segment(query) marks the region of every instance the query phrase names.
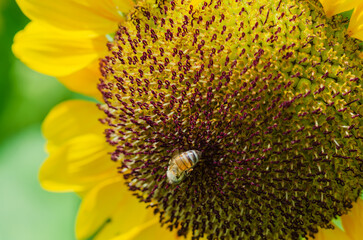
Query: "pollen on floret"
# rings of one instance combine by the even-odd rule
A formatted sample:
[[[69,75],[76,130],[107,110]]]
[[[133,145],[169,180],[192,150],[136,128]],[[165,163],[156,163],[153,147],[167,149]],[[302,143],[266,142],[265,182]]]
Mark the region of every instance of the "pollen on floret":
[[[109,126],[105,137],[114,148],[111,159],[120,162],[120,169],[130,190],[159,216],[161,225],[190,238],[227,239],[274,239],[312,236],[321,228],[332,228],[331,219],[346,213],[358,197],[363,186],[362,139],[362,61],[359,57],[359,42],[346,35],[346,20],[340,16],[327,19],[318,1],[287,0],[283,1],[206,1],[194,6],[191,1],[174,0],[156,3],[140,2],[126,25],[120,27],[109,47],[109,54],[100,62],[102,77],[99,87],[106,103],[100,107],[106,114],[103,122]],[[196,149],[204,153],[190,175],[179,184],[171,185],[166,178],[170,160],[176,153]]]

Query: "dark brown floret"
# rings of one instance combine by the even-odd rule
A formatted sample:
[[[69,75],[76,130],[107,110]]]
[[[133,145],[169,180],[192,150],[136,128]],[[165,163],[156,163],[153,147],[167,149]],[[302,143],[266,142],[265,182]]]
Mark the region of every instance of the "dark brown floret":
[[[161,224],[181,235],[198,239],[206,235],[210,239],[297,239],[301,236],[313,235],[321,228],[333,228],[330,220],[347,212],[358,197],[363,185],[362,170],[362,61],[357,58],[358,42],[345,36],[344,18],[336,17],[330,20],[325,18],[318,2],[293,0],[279,1],[220,1],[202,2],[200,7],[192,6],[189,1],[176,1],[154,4],[141,3],[127,26],[121,26],[109,48],[110,54],[101,61],[102,80],[99,86],[106,104],[101,107],[107,116],[103,121],[110,126],[106,133],[107,141],[116,148],[111,158],[121,163],[120,170],[133,194],[159,214]],[[189,176],[178,185],[170,185],[165,177],[169,161],[174,154],[194,149],[202,151],[203,155]]]

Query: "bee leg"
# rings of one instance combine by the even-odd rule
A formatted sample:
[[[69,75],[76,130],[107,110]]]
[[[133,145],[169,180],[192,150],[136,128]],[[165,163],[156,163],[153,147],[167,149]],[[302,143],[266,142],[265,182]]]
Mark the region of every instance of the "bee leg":
[[[178,178],[178,184],[180,182],[185,178],[186,174],[183,172]]]
[[[193,171],[193,168],[191,168],[187,170],[186,173],[188,176],[189,174],[189,173]]]

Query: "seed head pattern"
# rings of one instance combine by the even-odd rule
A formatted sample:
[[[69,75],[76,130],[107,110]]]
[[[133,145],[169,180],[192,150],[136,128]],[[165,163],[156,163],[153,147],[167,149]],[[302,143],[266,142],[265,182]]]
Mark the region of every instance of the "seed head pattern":
[[[128,187],[136,197],[159,216],[161,225],[189,238],[228,239],[296,239],[316,234],[319,228],[334,228],[330,222],[334,217],[347,213],[359,195],[363,185],[362,142],[362,62],[357,56],[359,52],[358,41],[346,36],[346,19],[340,16],[326,18],[318,1],[312,0],[250,1],[214,0],[198,3],[181,0],[172,0],[158,3],[140,2],[127,23],[119,27],[113,41],[108,44],[109,55],[100,61],[102,76],[99,87],[106,103],[99,106],[106,114],[102,121],[107,127],[105,133],[107,140],[115,149],[111,156],[112,160],[120,162],[119,171],[124,177]],[[177,153],[193,149],[201,151],[203,155],[192,171],[180,184],[172,185],[167,182],[166,173],[170,159]]]

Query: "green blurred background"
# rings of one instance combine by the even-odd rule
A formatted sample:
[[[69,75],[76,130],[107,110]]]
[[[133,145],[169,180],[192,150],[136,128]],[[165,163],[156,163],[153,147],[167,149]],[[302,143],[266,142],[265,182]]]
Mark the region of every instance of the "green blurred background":
[[[55,79],[35,72],[31,70],[14,57],[11,51],[11,46],[15,33],[23,28],[29,21],[21,12],[14,0],[0,0],[0,86],[0,240],[63,240],[74,239],[74,223],[80,199],[73,193],[59,194],[47,192],[41,188],[38,179],[38,169],[46,157],[44,150],[45,141],[41,133],[41,122],[53,106],[67,99],[79,98],[79,96],[69,91]]]

